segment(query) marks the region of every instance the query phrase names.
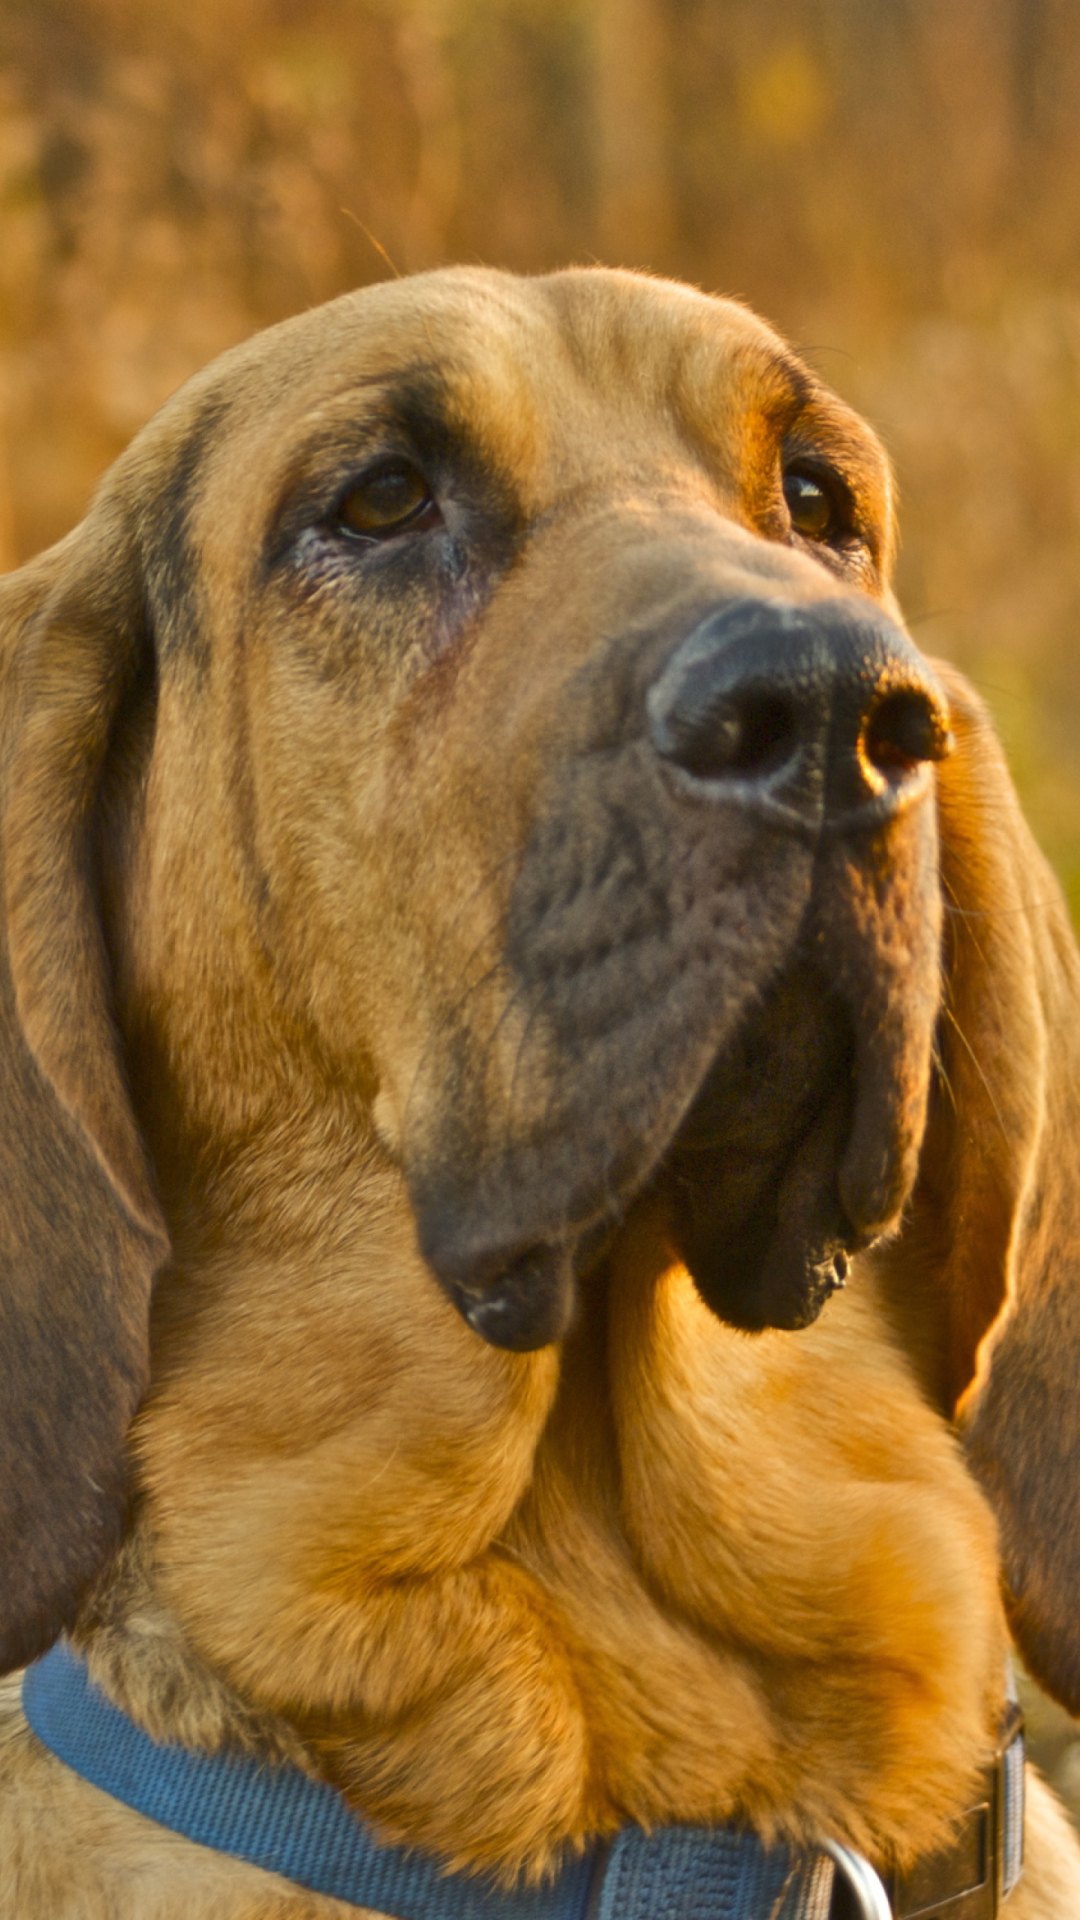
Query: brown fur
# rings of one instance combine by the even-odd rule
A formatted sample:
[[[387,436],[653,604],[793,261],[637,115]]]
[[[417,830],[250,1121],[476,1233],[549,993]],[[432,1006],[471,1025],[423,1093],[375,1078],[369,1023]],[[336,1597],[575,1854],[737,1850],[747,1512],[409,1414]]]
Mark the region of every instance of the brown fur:
[[[231,353],[177,396],[115,467],[82,528],[1,589],[6,957],[0,1067],[13,1085],[5,1110],[4,1519],[13,1577],[0,1617],[9,1666],[71,1628],[105,1689],[156,1736],[284,1754],[333,1780],[381,1831],[501,1875],[543,1872],[562,1847],[624,1823],[747,1818],[769,1833],[835,1834],[881,1859],[908,1860],[941,1841],[993,1739],[1005,1643],[991,1498],[1001,1518],[1007,1607],[1042,1680],[1076,1703],[1075,1524],[1080,972],[1060,896],[1026,832],[978,702],[946,668],[956,751],[864,865],[837,853],[814,880],[782,846],[720,893],[746,950],[725,975],[733,1031],[788,953],[809,896],[826,962],[865,1012],[865,1076],[888,1093],[899,1173],[882,1206],[886,1237],[811,1328],[747,1336],[714,1317],[676,1255],[661,1149],[679,1123],[670,1078],[691,1029],[692,969],[654,988],[673,1037],[619,1074],[583,1018],[560,1054],[560,1013],[605,974],[605,957],[553,998],[516,992],[509,960],[550,836],[571,791],[583,863],[606,873],[605,793],[588,755],[694,609],[749,590],[811,606],[851,594],[888,606],[893,525],[889,473],[874,438],[746,311],[669,285],[595,271],[529,283],[479,271],[434,275],[342,300]],[[2,1769],[0,1913],[34,1916],[331,1915],[347,1911],[166,1836],[63,1772],[8,1707]],[[570,1331],[532,1353],[488,1346],[455,1312],[421,1250],[449,1209],[519,1221],[570,1204],[578,1168],[619,1137],[640,1154],[604,1243],[582,1267]],[[445,482],[461,551],[445,578],[382,556],[359,576],[311,532],[365,458],[402,438]],[[779,494],[779,462],[816,452],[843,474],[860,535],[839,549],[792,539]],[[1080,1857],[1040,1797],[1016,1920],[1064,1920],[1078,1909]],[[610,971],[621,1036],[650,998],[629,941]],[[915,1038],[936,1016],[942,903],[946,986],[930,1098]],[[969,1457],[948,1424],[959,1403]]]

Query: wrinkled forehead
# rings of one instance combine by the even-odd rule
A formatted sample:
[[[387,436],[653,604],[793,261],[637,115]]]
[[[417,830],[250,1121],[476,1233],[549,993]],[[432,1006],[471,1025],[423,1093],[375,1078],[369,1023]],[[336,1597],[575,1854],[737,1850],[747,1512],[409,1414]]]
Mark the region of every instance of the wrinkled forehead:
[[[136,460],[174,473],[168,510],[185,512],[245,549],[289,486],[303,485],[306,473],[356,468],[377,435],[449,465],[460,459],[498,474],[528,519],[557,497],[609,472],[645,478],[695,461],[736,492],[743,474],[776,464],[778,451],[821,452],[836,464],[870,515],[884,526],[889,512],[889,471],[878,443],[864,423],[813,376],[772,330],[745,308],[680,285],[610,270],[584,268],[530,281],[486,270],[456,269],[378,285],[273,328],[224,356],[184,389],[137,443]]]

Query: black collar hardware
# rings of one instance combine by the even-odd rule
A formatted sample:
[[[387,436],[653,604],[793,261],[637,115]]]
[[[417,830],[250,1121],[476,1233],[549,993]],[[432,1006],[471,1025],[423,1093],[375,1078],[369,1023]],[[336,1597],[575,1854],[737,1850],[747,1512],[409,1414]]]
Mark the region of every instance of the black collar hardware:
[[[997,1752],[985,1772],[981,1797],[960,1819],[951,1845],[923,1858],[906,1874],[882,1874],[895,1920],[996,1920],[1020,1875],[1023,1855],[1024,1775],[1023,1717],[1016,1703],[1008,1704]],[[838,1875],[829,1920],[861,1920],[856,1897]]]

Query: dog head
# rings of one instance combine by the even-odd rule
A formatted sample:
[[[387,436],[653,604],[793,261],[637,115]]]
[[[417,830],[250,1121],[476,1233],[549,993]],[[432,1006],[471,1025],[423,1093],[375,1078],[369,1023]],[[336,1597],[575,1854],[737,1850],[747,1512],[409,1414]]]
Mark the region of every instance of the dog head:
[[[1000,1504],[1017,1628],[1039,1672],[1066,1699],[1080,1698],[1080,1648],[1069,1620],[1076,1415],[1071,1410],[1073,1207],[1075,958],[1058,896],[1026,835],[986,720],[957,676],[927,664],[905,634],[887,585],[894,529],[888,468],[873,435],[744,309],[672,286],[597,270],[528,283],[481,271],[433,275],[351,296],[226,355],[167,406],[111,472],[82,528],[3,585],[4,659],[4,1280],[6,1661],[49,1643],[123,1525],[123,1437],[148,1379],[147,1310],[156,1273],[166,1294],[189,1246],[263,1230],[257,1196],[285,1129],[307,1182],[303,1234],[333,1237],[329,1190],[389,1168],[428,1274],[434,1304],[493,1346],[528,1351],[561,1338],[577,1286],[651,1194],[705,1302],[735,1326],[798,1328],[815,1316],[858,1252],[878,1242],[942,1405],[963,1404],[976,1466]],[[158,1364],[184,1364],[170,1334]]]

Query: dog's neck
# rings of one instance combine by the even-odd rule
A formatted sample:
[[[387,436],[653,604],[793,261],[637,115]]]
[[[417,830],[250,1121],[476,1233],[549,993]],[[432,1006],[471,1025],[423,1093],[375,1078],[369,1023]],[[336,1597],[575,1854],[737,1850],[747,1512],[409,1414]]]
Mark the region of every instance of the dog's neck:
[[[158,1742],[178,1744],[199,1752],[238,1751],[275,1762],[289,1762],[316,1776],[318,1763],[295,1728],[282,1716],[253,1707],[198,1655],[156,1588],[149,1532],[144,1511],[138,1514],[121,1550],[84,1607],[71,1639],[85,1659],[92,1679],[108,1697]]]
[[[567,1840],[624,1824],[747,1820],[803,1838],[829,1831],[879,1858],[933,1847],[986,1752],[999,1708],[1001,1643],[992,1530],[979,1496],[893,1345],[870,1268],[809,1333],[750,1341],[719,1326],[663,1252],[661,1224],[641,1220],[587,1290],[580,1319],[561,1352],[499,1356],[472,1337],[430,1287],[412,1294],[407,1235],[389,1207],[354,1285],[369,1318],[356,1337],[354,1392],[335,1293],[336,1429],[318,1408],[319,1446],[308,1445],[303,1413],[274,1406],[275,1342],[312,1362],[311,1333],[287,1314],[315,1315],[325,1278],[315,1264],[264,1288],[267,1383],[261,1420],[277,1419],[274,1444],[245,1452],[247,1409],[228,1397],[229,1313],[211,1338],[200,1321],[223,1309],[208,1275],[189,1277],[173,1310],[175,1339],[209,1341],[217,1370],[199,1366],[201,1454],[185,1457],[184,1406],[165,1388],[144,1414],[139,1438],[145,1493],[133,1535],[84,1613],[76,1639],[103,1690],[153,1736],[212,1751],[225,1745],[289,1760],[332,1781],[387,1834],[467,1863],[536,1869]],[[845,1424],[836,1427],[837,1378],[851,1380]],[[389,1331],[411,1309],[406,1348]]]

